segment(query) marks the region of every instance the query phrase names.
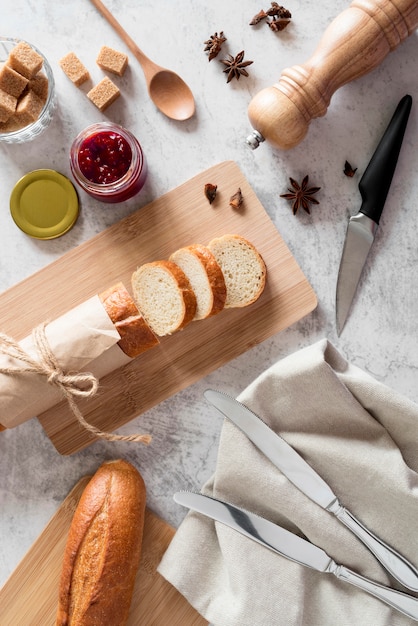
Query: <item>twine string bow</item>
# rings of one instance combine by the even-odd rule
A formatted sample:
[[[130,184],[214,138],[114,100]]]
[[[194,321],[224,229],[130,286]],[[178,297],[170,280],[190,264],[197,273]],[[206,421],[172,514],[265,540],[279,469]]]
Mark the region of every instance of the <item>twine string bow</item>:
[[[73,414],[79,423],[94,436],[111,441],[141,442],[147,444],[151,442],[151,436],[146,434],[118,435],[101,430],[86,421],[75,401],[76,397],[88,398],[93,396],[97,393],[99,386],[98,379],[90,372],[64,372],[50,347],[46,334],[47,321],[32,329],[32,336],[39,360],[33,359],[14,339],[0,332],[0,352],[23,364],[21,367],[15,365],[8,367],[0,368],[0,373],[8,375],[16,375],[24,373],[31,373],[43,376],[49,384],[57,387],[66,399]]]

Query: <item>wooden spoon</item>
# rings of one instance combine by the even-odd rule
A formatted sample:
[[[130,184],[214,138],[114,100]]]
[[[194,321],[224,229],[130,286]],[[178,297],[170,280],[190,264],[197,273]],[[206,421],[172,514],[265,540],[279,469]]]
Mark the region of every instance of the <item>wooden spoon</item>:
[[[169,118],[181,121],[188,119],[195,113],[195,103],[193,95],[190,89],[184,81],[177,74],[170,70],[160,67],[148,58],[140,49],[115,18],[100,0],[90,0],[92,3],[118,34],[132,52],[140,64],[143,70],[147,84],[148,92],[152,100],[159,110]]]

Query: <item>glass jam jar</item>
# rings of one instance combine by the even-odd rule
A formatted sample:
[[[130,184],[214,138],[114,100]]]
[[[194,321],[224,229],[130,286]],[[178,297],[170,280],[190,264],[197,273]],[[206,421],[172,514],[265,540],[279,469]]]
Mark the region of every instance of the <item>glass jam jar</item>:
[[[137,194],[144,185],[147,175],[147,163],[140,144],[133,134],[119,125],[108,122],[103,122],[90,125],[78,134],[71,147],[70,154],[70,167],[75,180],[90,196],[100,201],[108,203],[116,203],[125,201]]]

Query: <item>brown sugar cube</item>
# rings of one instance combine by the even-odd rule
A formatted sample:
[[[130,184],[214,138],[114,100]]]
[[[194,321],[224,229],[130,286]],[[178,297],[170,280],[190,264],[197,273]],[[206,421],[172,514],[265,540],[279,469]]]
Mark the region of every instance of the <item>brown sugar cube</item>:
[[[30,45],[25,42],[19,42],[10,52],[8,60],[8,65],[14,69],[17,72],[29,79],[39,72],[43,64],[43,57],[33,49]]]
[[[12,116],[8,118],[6,122],[0,124],[0,132],[10,132],[17,131],[32,123],[38,119],[44,105],[45,101],[34,92],[31,89],[18,99],[16,109]]]
[[[79,59],[74,52],[70,52],[66,55],[60,59],[59,64],[67,76],[76,86],[80,86],[90,78],[89,72],[82,62]]]
[[[24,126],[30,124],[38,119],[44,105],[44,101],[31,90],[30,90],[18,101],[15,114],[15,120],[22,124]]]
[[[0,69],[0,88],[4,91],[16,98],[18,98],[24,90],[28,83],[28,79],[23,76],[10,67],[5,63]]]
[[[47,98],[49,89],[49,82],[47,76],[41,72],[29,80],[28,88],[31,90],[45,102]]]
[[[103,111],[115,101],[120,95],[120,91],[116,85],[107,77],[105,77],[94,87],[87,93],[87,96],[100,111]]]
[[[27,124],[24,120],[20,119],[14,114],[5,122],[0,124],[0,132],[2,133],[18,131],[27,125]]]
[[[124,73],[128,64],[128,59],[127,55],[111,48],[107,46],[102,46],[97,57],[96,62],[103,70],[108,71],[115,74],[122,77]]]
[[[0,122],[6,122],[14,113],[16,109],[17,104],[17,100],[18,99],[1,89],[0,90]]]

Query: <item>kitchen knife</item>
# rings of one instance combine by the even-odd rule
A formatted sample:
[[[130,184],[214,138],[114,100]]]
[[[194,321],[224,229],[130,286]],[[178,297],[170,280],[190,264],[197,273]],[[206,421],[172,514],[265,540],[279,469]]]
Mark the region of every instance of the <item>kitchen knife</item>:
[[[309,498],[324,509],[332,513],[367,546],[384,567],[402,584],[411,590],[418,591],[418,571],[409,561],[380,539],[363,525],[353,514],[341,505],[338,499],[329,486],[316,472],[283,438],[278,435],[253,412],[237,400],[223,393],[213,390],[206,390],[204,394],[205,398],[240,429],[257,447],[293,484]]]
[[[336,294],[336,316],[337,330],[338,336],[344,327],[365,262],[373,243],[395,170],[411,108],[412,102],[411,96],[405,95],[401,100],[359,183],[359,188],[362,200],[362,204],[358,213],[350,218],[348,225],[338,276]]]
[[[179,504],[198,512],[231,528],[274,552],[300,564],[321,572],[334,574],[339,580],[349,583],[372,595],[411,618],[418,621],[418,599],[407,594],[397,591],[374,582],[335,562],[325,551],[299,536],[253,513],[248,512],[231,504],[200,494],[189,492],[177,492],[174,496],[174,500]]]

